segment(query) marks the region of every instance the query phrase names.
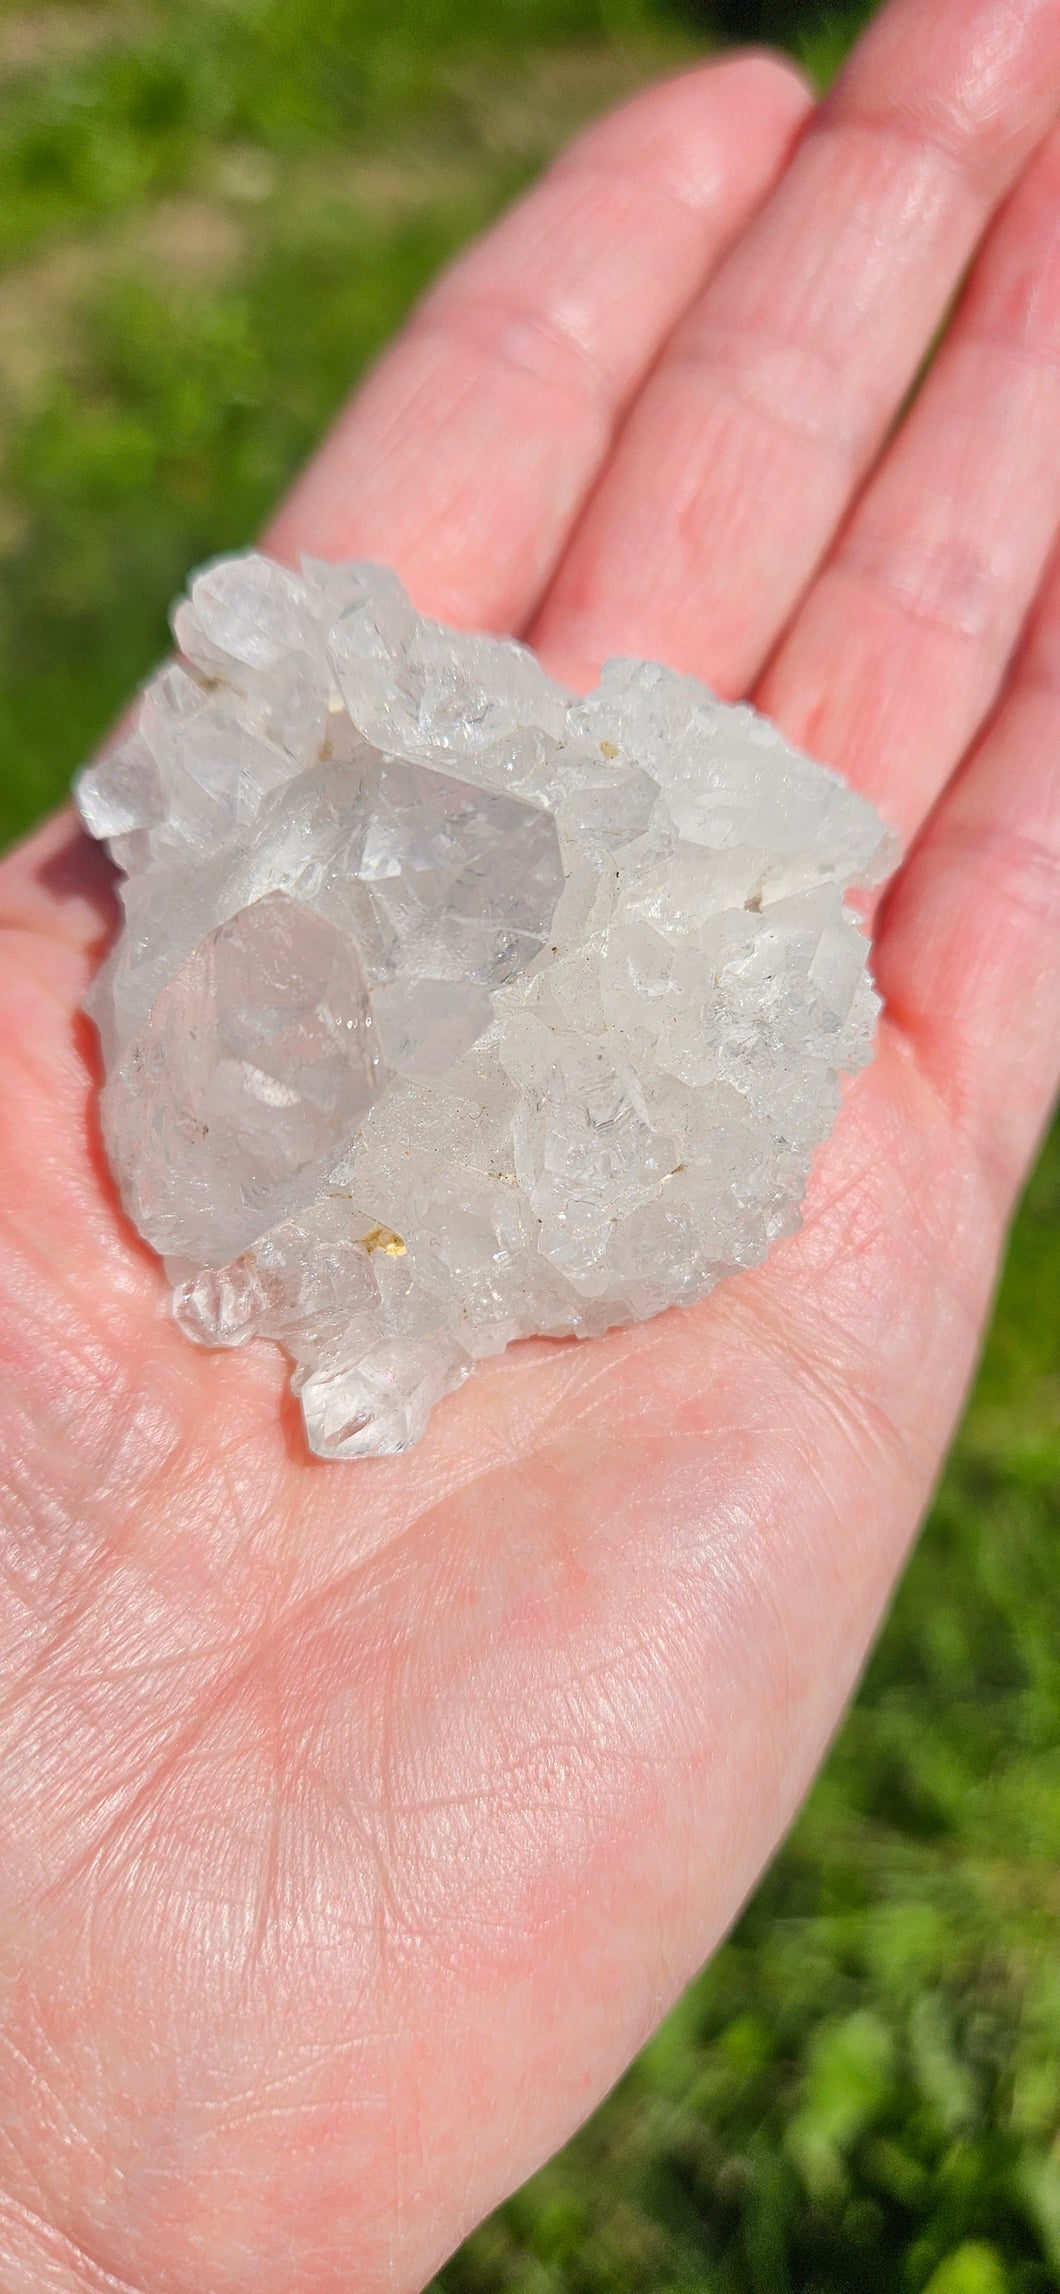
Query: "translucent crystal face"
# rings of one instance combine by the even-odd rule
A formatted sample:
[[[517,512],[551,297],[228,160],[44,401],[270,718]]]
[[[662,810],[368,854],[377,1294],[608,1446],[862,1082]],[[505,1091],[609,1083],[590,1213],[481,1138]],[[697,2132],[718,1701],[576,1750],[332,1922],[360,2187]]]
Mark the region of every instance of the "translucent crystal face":
[[[79,777],[80,811],[124,871],[125,928],[91,995],[107,1062],[102,1121],[127,1211],[168,1264],[181,1327],[208,1347],[277,1338],[292,1355],[310,1446],[330,1458],[397,1452],[422,1434],[434,1403],[482,1357],[530,1333],[585,1336],[702,1296],[722,1275],[753,1264],[795,1223],[812,1153],[832,1124],[840,1077],[869,1058],[877,1005],[846,889],[885,874],[894,849],[871,807],[757,716],[656,665],[613,661],[587,699],[569,696],[514,642],[454,633],[419,617],[387,568],[304,563],[299,577],[253,553],[204,568],[174,616],[183,660],[151,681],[127,740]]]
[[[379,1088],[367,989],[357,947],[350,937],[282,892],[274,892],[242,909],[204,936],[159,994],[132,1052],[108,1085],[108,1128],[119,1127],[126,1156],[128,1204],[142,1233],[156,1249],[217,1264],[248,1248],[265,1231],[315,1199],[342,1149],[365,1117]]]

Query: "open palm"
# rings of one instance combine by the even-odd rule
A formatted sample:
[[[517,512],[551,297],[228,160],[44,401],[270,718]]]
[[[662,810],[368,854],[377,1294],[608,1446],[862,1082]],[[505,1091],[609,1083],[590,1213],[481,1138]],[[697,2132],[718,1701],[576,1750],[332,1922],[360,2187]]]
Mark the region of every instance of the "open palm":
[[[585,683],[608,651],[654,655],[762,702],[790,735],[872,794],[913,850],[878,919],[876,972],[886,1005],[877,1061],[848,1092],[797,1237],[700,1306],[586,1345],[530,1342],[478,1372],[406,1458],[335,1467],[308,1457],[274,1350],[199,1355],[168,1321],[160,1272],[118,1212],[94,1128],[94,1041],[76,1009],[113,918],[107,871],[63,820],[0,868],[0,1651],[0,2261],[5,2289],[183,2294],[399,2294],[419,2287],[463,2233],[591,2108],[726,1926],[798,1802],[840,1712],[937,1469],[974,1357],[1008,1209],[1047,1107],[1058,1028],[1060,785],[1060,456],[1060,0],[892,0],[821,112],[780,62],[744,56],[653,90],[600,126],[435,290],[282,511],[269,547],[394,561],[421,608],[462,623],[525,631],[560,675]],[[895,420],[974,251],[974,267],[918,396]]]

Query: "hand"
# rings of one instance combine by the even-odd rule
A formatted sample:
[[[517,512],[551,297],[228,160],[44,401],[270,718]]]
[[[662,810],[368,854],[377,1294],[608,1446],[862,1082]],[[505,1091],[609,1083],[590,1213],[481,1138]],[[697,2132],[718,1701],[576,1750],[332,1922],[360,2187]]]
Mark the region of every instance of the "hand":
[[[408,1457],[348,1468],[308,1458],[275,1351],[199,1355],[168,1321],[160,1272],[118,1212],[95,1132],[95,1042],[76,1009],[113,919],[106,868],[61,820],[0,869],[0,1186],[2,1813],[0,1872],[0,2250],[5,2288],[181,2294],[404,2294],[586,2114],[726,1927],[795,1808],[836,1722],[926,1499],[971,1369],[1008,1212],[1046,1110],[1060,1019],[1060,569],[1047,571],[1060,514],[1059,0],[892,0],[820,114],[780,62],[740,57],[651,91],[590,133],[428,299],[279,515],[269,547],[394,560],[420,607],[464,623],[526,631],[560,675],[587,681],[608,650],[658,655],[732,693],[751,691],[791,735],[872,794],[913,850],[879,917],[875,969],[887,1003],[876,1063],[850,1088],[796,1237],[700,1306],[587,1345],[528,1343],[475,1374]],[[912,410],[898,412],[974,250],[971,277]]]

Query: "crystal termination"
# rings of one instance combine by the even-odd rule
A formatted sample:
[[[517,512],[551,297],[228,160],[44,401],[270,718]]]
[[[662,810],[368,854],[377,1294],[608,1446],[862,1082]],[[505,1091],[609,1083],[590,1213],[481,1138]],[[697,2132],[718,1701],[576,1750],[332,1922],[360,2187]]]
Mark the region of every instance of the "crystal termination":
[[[263,1334],[290,1353],[311,1449],[333,1459],[397,1453],[422,1435],[432,1406],[484,1357],[526,1334],[587,1337],[698,1298],[795,1227],[812,1155],[833,1124],[840,1078],[870,1058],[876,1013],[865,939],[843,893],[885,875],[896,851],[873,808],[755,713],[657,665],[612,660],[587,699],[566,693],[518,643],[453,632],[417,615],[390,570],[304,561],[299,576],[253,552],[203,568],[173,617],[181,658],[145,687],[132,733],[78,778],[80,813],[124,873],[125,927],[89,998],[105,1051],[105,1144],[131,1219],[167,1264],[179,1326],[201,1345],[226,1348]]]

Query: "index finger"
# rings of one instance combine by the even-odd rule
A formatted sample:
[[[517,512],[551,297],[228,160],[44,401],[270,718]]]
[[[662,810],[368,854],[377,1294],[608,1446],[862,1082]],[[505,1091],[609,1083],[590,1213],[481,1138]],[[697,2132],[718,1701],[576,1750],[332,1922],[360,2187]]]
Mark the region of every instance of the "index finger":
[[[773,185],[810,106],[810,94],[791,66],[764,53],[726,59],[647,90],[584,133],[533,189],[442,278],[347,408],[269,530],[266,545],[279,556],[373,557],[395,565],[420,608],[457,623],[515,631],[525,623],[555,566],[573,521],[610,448],[616,423],[682,313]]]

